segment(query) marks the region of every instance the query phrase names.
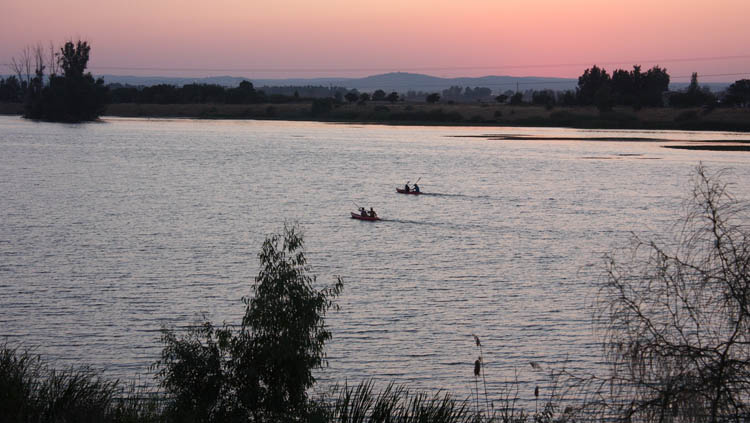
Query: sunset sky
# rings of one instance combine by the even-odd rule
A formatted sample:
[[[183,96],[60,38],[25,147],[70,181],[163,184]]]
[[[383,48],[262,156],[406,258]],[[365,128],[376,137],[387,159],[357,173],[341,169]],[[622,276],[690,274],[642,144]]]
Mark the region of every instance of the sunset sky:
[[[96,74],[200,76],[229,75],[262,78],[285,77],[362,76],[395,71],[424,73],[439,76],[467,76],[500,75],[576,77],[593,64],[601,64],[607,69],[628,68],[639,62],[645,69],[657,64],[667,68],[675,81],[686,81],[693,70],[703,76],[702,81],[731,81],[750,77],[750,0],[634,0],[630,1],[574,0],[349,0],[286,0],[264,1],[242,0],[64,0],[3,0],[0,12],[0,63],[7,63],[27,45],[83,38],[92,44],[91,70]],[[0,73],[11,73],[6,66]]]

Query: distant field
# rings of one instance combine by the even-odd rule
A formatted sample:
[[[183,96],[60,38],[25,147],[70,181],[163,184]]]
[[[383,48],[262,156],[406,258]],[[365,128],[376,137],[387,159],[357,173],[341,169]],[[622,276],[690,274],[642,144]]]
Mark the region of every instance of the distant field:
[[[551,126],[585,128],[639,129],[669,129],[750,131],[750,109],[729,108],[705,109],[650,108],[637,111],[624,107],[619,107],[608,113],[601,113],[593,107],[557,107],[550,109],[539,106],[514,106],[503,104],[444,104],[371,102],[362,105],[356,104],[334,105],[332,109],[313,114],[311,103],[230,105],[226,104],[141,104],[125,103],[109,105],[105,115],[127,117],[171,117],[217,119],[260,119],[305,120],[344,122],[363,122],[395,124],[517,126]],[[20,104],[0,104],[0,114],[21,114]]]

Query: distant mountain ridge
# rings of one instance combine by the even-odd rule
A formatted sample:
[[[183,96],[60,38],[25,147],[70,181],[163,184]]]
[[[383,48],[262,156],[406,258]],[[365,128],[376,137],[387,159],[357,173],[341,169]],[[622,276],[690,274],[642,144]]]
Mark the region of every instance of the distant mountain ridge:
[[[277,79],[261,79],[226,76],[195,78],[163,77],[156,76],[150,77],[111,75],[101,75],[107,84],[116,83],[138,86],[148,86],[160,84],[170,84],[180,86],[193,83],[212,84],[235,87],[243,80],[251,81],[255,87],[272,86],[334,86],[363,91],[373,91],[379,89],[389,92],[394,91],[402,93],[409,91],[439,92],[452,86],[469,87],[484,87],[489,88],[496,92],[519,89],[523,91],[528,89],[539,90],[546,89],[561,90],[574,89],[577,84],[577,79],[569,78],[555,78],[496,76],[444,78],[421,74],[400,72],[396,72],[357,78],[299,78]]]

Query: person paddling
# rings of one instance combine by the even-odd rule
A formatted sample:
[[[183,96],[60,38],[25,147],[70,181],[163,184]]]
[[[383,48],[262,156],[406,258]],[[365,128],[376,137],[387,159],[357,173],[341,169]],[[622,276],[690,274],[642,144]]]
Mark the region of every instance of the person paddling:
[[[373,208],[371,207],[369,211],[369,217],[373,218],[377,217],[377,215]]]
[[[410,192],[410,188],[408,182],[407,182],[404,187],[404,191],[407,193]]]
[[[360,207],[359,211],[361,216],[363,217],[367,217],[369,215],[364,207]]]
[[[420,191],[420,189],[417,183],[415,183],[413,187],[413,191],[417,193],[421,192]]]

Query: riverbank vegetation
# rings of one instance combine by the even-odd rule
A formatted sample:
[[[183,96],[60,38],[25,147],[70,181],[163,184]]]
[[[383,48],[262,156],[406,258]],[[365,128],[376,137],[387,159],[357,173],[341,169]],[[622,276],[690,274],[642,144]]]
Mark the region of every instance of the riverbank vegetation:
[[[717,93],[700,84],[696,72],[685,89],[670,91],[670,76],[666,69],[656,66],[643,72],[637,64],[630,70],[616,69],[611,73],[595,65],[583,71],[574,90],[508,90],[495,92],[487,87],[452,87],[436,92],[387,92],[382,89],[366,92],[334,86],[256,87],[249,81],[243,81],[236,87],[207,84],[133,86],[118,84],[107,85],[85,72],[91,47],[86,41],[68,41],[57,51],[51,46],[46,51],[41,45],[27,48],[10,63],[15,75],[0,79],[0,114],[23,114],[26,118],[52,121],[77,122],[94,120],[103,114],[127,117],[163,117],[301,120],[411,124],[547,126],[584,128],[718,130],[750,131],[750,80],[741,78]]]
[[[166,105],[150,104],[109,104],[106,114],[111,116],[128,117],[221,119],[302,120],[329,122],[349,122],[400,125],[512,126],[565,127],[592,129],[727,130],[736,131],[750,131],[750,109],[732,108],[705,109],[701,108],[643,108],[637,111],[625,106],[617,106],[603,114],[593,106],[583,107],[564,107],[550,109],[544,106],[530,105],[515,106],[508,104],[468,104],[464,103],[444,104],[410,103],[380,104],[371,102],[363,105],[353,104],[334,104],[312,114],[312,103],[262,104],[245,105],[201,104]]]

